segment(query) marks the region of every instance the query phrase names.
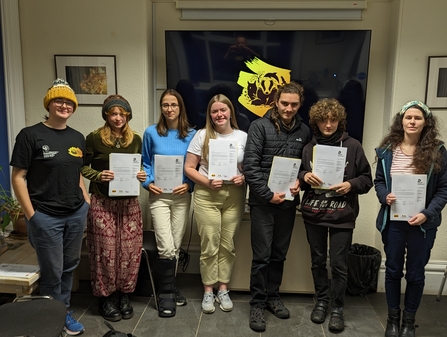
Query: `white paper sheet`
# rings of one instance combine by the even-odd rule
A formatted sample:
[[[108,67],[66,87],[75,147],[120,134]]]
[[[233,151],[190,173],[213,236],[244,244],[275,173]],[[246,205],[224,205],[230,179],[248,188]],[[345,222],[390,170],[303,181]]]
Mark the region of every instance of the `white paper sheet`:
[[[163,193],[172,193],[173,189],[181,185],[183,180],[183,170],[184,156],[176,156],[154,155],[154,171],[155,177],[154,184],[163,190]]]
[[[109,164],[110,170],[114,172],[114,179],[109,182],[109,196],[138,196],[140,192],[140,182],[136,176],[141,169],[141,154],[136,154],[111,153],[109,156]]]
[[[296,182],[298,175],[299,168],[301,164],[301,159],[293,158],[274,156],[268,182],[268,186],[272,192],[277,193],[285,193],[285,200],[293,200],[294,198],[290,192],[290,188],[294,186]]]
[[[396,197],[396,201],[391,206],[390,220],[399,221],[408,221],[413,216],[421,211],[425,208],[426,194],[427,176],[422,174],[392,174],[392,192]]]
[[[216,179],[223,180],[229,180],[237,174],[237,154],[238,142],[235,140],[210,139],[209,144],[208,178],[212,180]]]
[[[332,186],[342,183],[346,161],[347,148],[335,146],[315,145],[313,151],[313,168],[312,172],[318,176],[323,182],[321,186],[313,186],[313,188],[328,189]]]
[[[41,270],[40,269],[39,266],[32,265],[12,264],[11,264],[4,263],[0,264],[0,277],[11,278],[22,278],[26,279],[31,277]]]

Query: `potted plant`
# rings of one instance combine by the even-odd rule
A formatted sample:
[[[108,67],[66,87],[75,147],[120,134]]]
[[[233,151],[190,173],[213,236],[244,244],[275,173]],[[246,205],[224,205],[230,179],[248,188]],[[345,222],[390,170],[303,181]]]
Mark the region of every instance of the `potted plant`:
[[[0,184],[0,213],[4,219],[0,224],[3,233],[10,222],[12,222],[14,231],[18,234],[26,234],[26,223],[23,227],[24,221],[24,215],[20,204],[17,199],[13,196],[11,192],[7,190]],[[4,176],[4,174],[1,165],[0,170]]]

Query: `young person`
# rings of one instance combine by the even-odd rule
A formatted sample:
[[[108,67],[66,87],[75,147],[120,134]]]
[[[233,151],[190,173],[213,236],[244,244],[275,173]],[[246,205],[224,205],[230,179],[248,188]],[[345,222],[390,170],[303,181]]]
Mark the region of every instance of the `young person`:
[[[99,312],[105,320],[114,321],[133,318],[134,311],[128,295],[135,290],[140,263],[142,244],[142,219],[140,205],[137,197],[121,197],[109,196],[109,182],[114,179],[114,172],[110,170],[109,154],[114,153],[132,154],[141,153],[142,142],[141,137],[130,128],[129,123],[132,117],[132,110],[128,101],[120,95],[111,95],[104,100],[101,112],[105,122],[102,127],[90,133],[86,138],[86,154],[82,173],[84,177],[90,180],[91,205],[87,220],[87,242],[91,271],[91,282],[93,295],[98,297],[99,307]],[[142,182],[146,179],[145,171],[139,171],[134,178]],[[112,297],[118,291],[118,305]]]
[[[444,144],[439,138],[438,121],[427,106],[421,101],[410,101],[404,105],[394,118],[389,132],[384,138],[376,150],[377,164],[376,177],[374,181],[376,193],[381,205],[376,224],[377,229],[381,232],[386,256],[385,287],[388,310],[388,317],[385,337],[415,337],[415,316],[421,301],[425,282],[425,266],[429,260],[431,250],[434,244],[437,228],[441,223],[441,212],[447,202],[447,154]],[[426,200],[424,209],[415,212],[413,216],[406,221],[395,221],[390,217],[391,207],[398,199],[391,191],[393,176],[397,174],[427,174]],[[406,284],[402,322],[400,327],[401,307],[401,280],[404,274],[404,263]]]
[[[239,228],[244,211],[245,193],[245,182],[242,170],[242,164],[247,134],[238,129],[234,108],[230,100],[222,94],[218,94],[211,99],[208,105],[206,117],[206,127],[198,131],[189,145],[185,166],[185,173],[195,184],[193,207],[201,242],[200,268],[204,291],[202,306],[202,311],[209,314],[215,311],[214,301],[218,301],[222,310],[227,312],[233,310],[233,304],[230,298],[228,288],[236,256],[234,240]],[[228,180],[208,179],[209,144],[211,139],[234,141],[237,145],[237,174]],[[217,296],[213,294],[213,287],[216,283],[218,287]],[[196,169],[199,164],[199,170]]]
[[[315,323],[322,324],[325,320],[329,302],[331,306],[331,316],[328,327],[330,331],[339,332],[344,329],[344,296],[347,284],[347,274],[348,270],[347,261],[356,219],[359,212],[359,206],[358,195],[367,193],[373,186],[370,166],[360,143],[346,133],[346,113],[344,108],[336,99],[322,99],[311,107],[309,115],[309,122],[314,134],[312,141],[303,148],[302,164],[299,175],[301,188],[304,192],[301,208],[311,254],[312,272],[317,301],[311,315],[311,320]],[[319,189],[323,182],[317,174],[313,173],[314,163],[313,153],[315,145],[322,145],[346,148],[346,163],[344,169],[343,182],[332,186],[327,189]],[[329,251],[331,271],[331,279],[330,286],[326,264],[329,238]]]
[[[290,314],[280,298],[279,290],[282,280],[284,263],[290,242],[295,219],[296,207],[299,203],[299,183],[298,178],[291,192],[295,197],[293,201],[285,200],[285,194],[273,192],[268,186],[268,180],[274,156],[301,158],[303,148],[310,140],[310,130],[302,121],[298,114],[298,110],[304,100],[303,87],[294,82],[279,87],[275,97],[275,106],[266,113],[263,118],[253,121],[249,130],[244,160],[244,174],[250,190],[249,197],[251,224],[251,243],[253,254],[250,282],[250,289],[252,297],[250,304],[250,328],[256,331],[262,331],[266,330],[265,315],[265,309],[271,310],[276,317],[283,319],[289,318]]]
[[[147,178],[143,184],[144,189],[149,190],[149,204],[157,245],[159,261],[159,268],[161,274],[159,292],[159,317],[173,317],[176,313],[176,306],[187,305],[187,300],[176,287],[175,278],[182,241],[185,232],[190,209],[192,185],[192,181],[183,174],[182,184],[175,187],[171,193],[165,193],[155,182],[155,155],[186,157],[187,148],[196,131],[189,126],[184,103],[180,94],[172,89],[167,89],[161,94],[160,103],[161,112],[158,123],[150,126],[146,130],[143,137],[143,149],[142,156],[144,169],[147,174]]]
[[[70,306],[73,272],[79,264],[85,221],[90,201],[80,172],[82,167],[85,153],[85,143],[83,135],[67,125],[67,121],[74,113],[78,105],[77,99],[74,92],[64,79],[56,79],[48,90],[43,101],[45,108],[49,113],[44,122],[22,129],[16,139],[10,164],[13,168],[12,175],[12,186],[25,214],[29,241],[36,252],[40,269],[39,289],[40,295],[51,295],[54,299],[62,301],[68,309]],[[78,335],[84,332],[84,327],[72,317],[72,311],[68,311],[64,329],[68,335]]]

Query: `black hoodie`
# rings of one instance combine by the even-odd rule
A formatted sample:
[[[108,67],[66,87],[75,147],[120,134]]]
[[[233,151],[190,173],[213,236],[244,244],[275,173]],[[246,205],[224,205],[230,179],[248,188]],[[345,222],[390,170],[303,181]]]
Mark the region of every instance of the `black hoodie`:
[[[339,142],[331,146],[339,146],[347,148],[346,162],[343,181],[348,181],[351,185],[350,191],[345,195],[337,195],[334,191],[324,190],[312,189],[310,185],[304,182],[304,175],[309,172],[312,172],[312,164],[313,148],[317,143],[315,135],[311,142],[304,147],[303,151],[301,168],[299,175],[301,189],[305,191],[301,205],[301,210],[304,222],[308,224],[319,225],[328,227],[349,228],[354,228],[359,209],[358,194],[365,194],[371,189],[373,185],[371,173],[371,168],[360,143],[345,132],[344,132]]]

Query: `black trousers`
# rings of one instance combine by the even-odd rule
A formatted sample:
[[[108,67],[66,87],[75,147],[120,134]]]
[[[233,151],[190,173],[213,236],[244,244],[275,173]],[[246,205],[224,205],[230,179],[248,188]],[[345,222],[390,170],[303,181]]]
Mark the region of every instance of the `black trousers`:
[[[306,232],[311,254],[311,267],[317,301],[324,301],[331,304],[332,307],[344,307],[344,295],[346,290],[347,280],[347,261],[349,249],[352,241],[353,229],[335,228],[316,225],[312,225],[305,223]],[[329,250],[331,273],[331,284],[329,288],[328,272],[326,266],[327,256],[328,234],[329,236]]]
[[[281,284],[283,275],[284,263],[289,246],[294,225],[296,211],[296,207],[284,208],[266,205],[250,206],[251,226],[251,243],[253,255],[251,271],[250,288],[252,298],[250,302],[251,306],[265,307],[267,301],[279,299],[279,288]]]

